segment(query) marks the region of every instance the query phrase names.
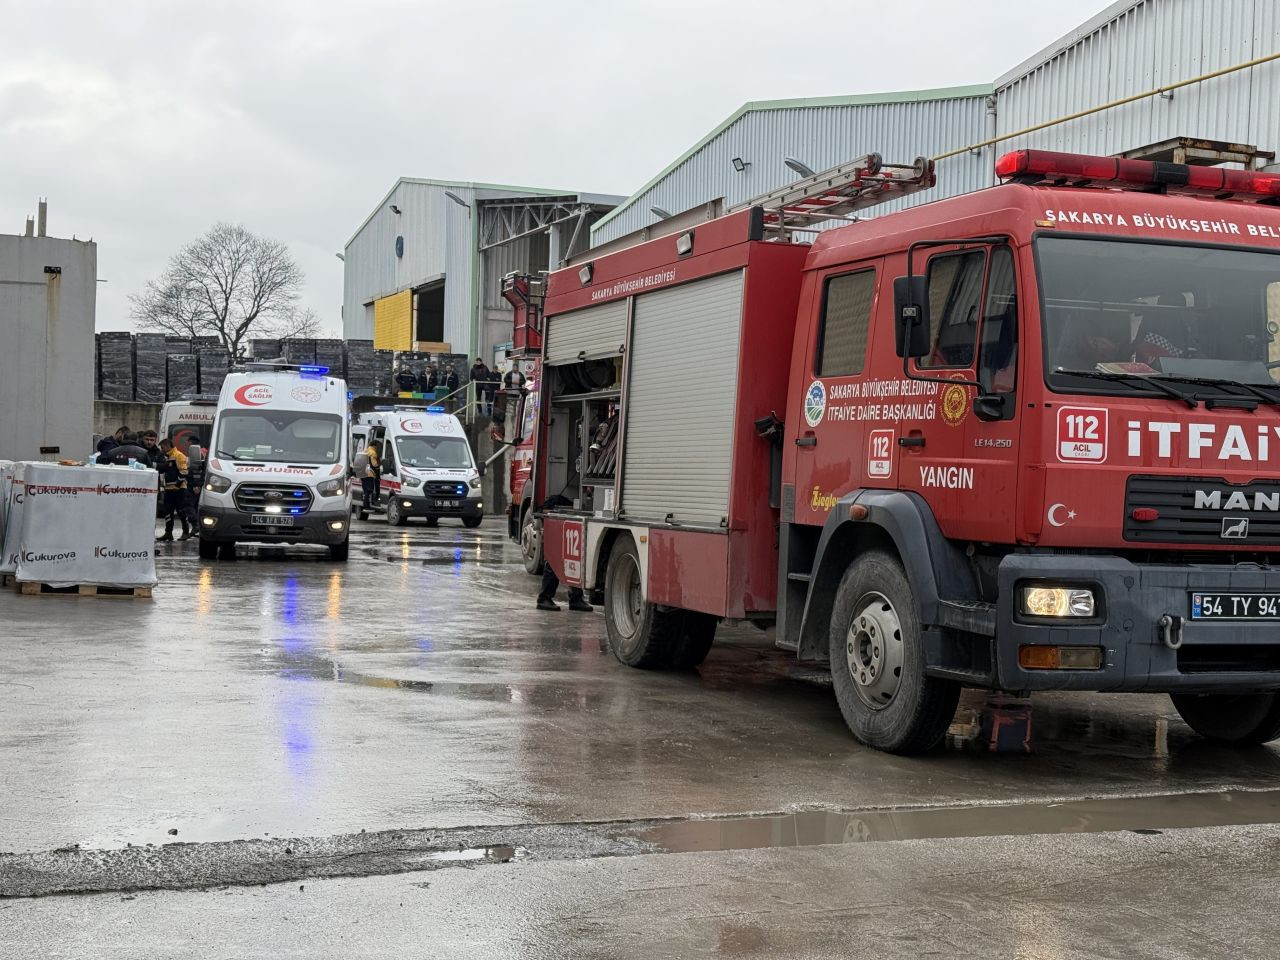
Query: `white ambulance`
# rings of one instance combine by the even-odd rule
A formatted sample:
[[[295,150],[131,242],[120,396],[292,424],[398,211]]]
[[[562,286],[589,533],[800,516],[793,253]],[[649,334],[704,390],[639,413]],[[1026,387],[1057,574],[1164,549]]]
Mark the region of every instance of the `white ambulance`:
[[[350,499],[348,464],[350,459],[348,398],[344,380],[327,376],[328,367],[252,362],[227,375],[222,388],[209,446],[205,480],[199,501],[198,518],[201,559],[232,558],[236,542],[324,544],[334,560],[346,561],[349,547]]]
[[[402,527],[410,517],[423,517],[433,527],[441,517],[457,517],[468,528],[478,527],[484,518],[481,479],[484,468],[474,460],[463,426],[457,417],[437,406],[421,407],[396,406],[358,415],[352,427],[354,453],[360,456],[371,440],[376,445],[381,467],[380,496],[388,524]],[[353,493],[359,503],[359,478],[353,481]],[[368,512],[361,507],[360,519],[367,519]]]
[[[208,449],[219,398],[215,395],[197,395],[166,403],[162,408],[159,433],[161,438],[168,438],[185,455],[192,443],[198,443],[203,450]]]

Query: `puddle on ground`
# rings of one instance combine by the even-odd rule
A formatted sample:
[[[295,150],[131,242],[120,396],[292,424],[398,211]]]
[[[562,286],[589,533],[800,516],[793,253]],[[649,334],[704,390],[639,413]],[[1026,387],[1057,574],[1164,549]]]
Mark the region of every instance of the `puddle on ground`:
[[[523,847],[507,844],[500,844],[482,847],[466,848],[448,851],[435,851],[425,854],[421,859],[425,862],[446,865],[453,863],[474,863],[478,862],[505,863],[528,856],[529,851]]]
[[[663,822],[632,834],[666,852],[717,851],[921,839],[1126,831],[1148,834],[1170,829],[1280,822],[1280,791],[1252,792],[1226,792],[1078,800],[1051,803],[859,811],[812,811],[738,818]]]

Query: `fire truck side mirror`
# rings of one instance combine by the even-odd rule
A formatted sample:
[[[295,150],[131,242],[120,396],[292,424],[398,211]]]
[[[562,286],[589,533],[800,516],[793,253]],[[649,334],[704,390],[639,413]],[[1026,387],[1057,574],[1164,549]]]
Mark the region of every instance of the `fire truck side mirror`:
[[[924,357],[930,352],[929,334],[927,278],[923,276],[902,276],[894,279],[895,343],[897,355],[901,357]]]

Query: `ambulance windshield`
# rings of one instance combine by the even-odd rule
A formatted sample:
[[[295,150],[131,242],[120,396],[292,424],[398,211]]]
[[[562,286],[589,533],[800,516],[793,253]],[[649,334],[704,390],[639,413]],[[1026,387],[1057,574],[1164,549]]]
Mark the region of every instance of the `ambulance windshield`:
[[[396,450],[402,465],[423,469],[469,469],[472,465],[470,450],[465,439],[450,437],[423,436],[399,436],[396,441]]]
[[[342,419],[336,416],[277,411],[226,410],[220,415],[217,430],[216,455],[244,461],[267,462],[287,462],[301,464],[332,464],[340,459]]]
[[[1280,379],[1280,254],[1250,250],[1049,236],[1037,239],[1036,250],[1041,291],[1047,378],[1051,388],[1075,392],[1115,392],[1111,386],[1152,393],[1152,380],[1175,384],[1275,386]]]

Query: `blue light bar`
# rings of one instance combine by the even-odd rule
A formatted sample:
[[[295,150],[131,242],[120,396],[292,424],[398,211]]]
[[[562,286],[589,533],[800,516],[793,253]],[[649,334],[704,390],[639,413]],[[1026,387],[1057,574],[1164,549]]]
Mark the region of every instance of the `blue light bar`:
[[[299,365],[299,372],[304,375],[325,376],[329,371],[329,366],[313,365]]]
[[[446,412],[446,408],[444,406],[436,405],[426,407],[426,412],[435,413],[442,413]]]

